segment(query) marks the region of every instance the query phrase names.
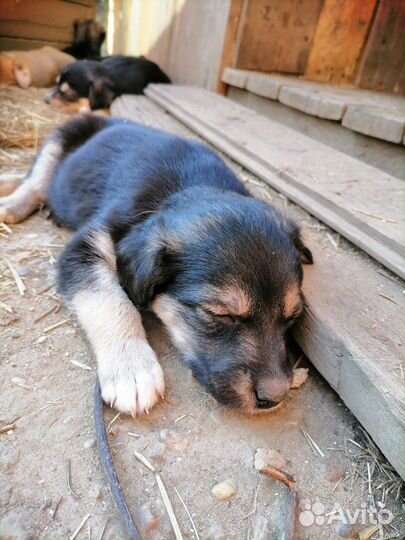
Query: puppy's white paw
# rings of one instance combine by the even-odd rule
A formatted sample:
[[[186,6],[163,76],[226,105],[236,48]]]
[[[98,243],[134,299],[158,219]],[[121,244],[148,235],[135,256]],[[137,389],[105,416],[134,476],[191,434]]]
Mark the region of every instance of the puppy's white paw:
[[[134,416],[146,413],[157,403],[164,393],[164,377],[162,369],[153,350],[145,340],[131,340],[124,343],[118,342],[110,344],[97,354],[98,364],[98,371],[102,396],[103,400],[121,412]]]
[[[27,216],[32,210],[30,201],[26,201],[13,193],[14,194],[0,198],[0,222],[12,224],[18,223],[24,220]]]

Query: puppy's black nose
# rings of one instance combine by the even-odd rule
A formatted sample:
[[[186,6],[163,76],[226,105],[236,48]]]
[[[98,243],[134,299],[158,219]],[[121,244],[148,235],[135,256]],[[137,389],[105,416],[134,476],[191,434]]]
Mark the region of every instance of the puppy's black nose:
[[[263,392],[257,391],[256,392],[256,404],[257,408],[262,409],[269,409],[274,407],[279,404],[279,402],[271,400],[266,397]]]

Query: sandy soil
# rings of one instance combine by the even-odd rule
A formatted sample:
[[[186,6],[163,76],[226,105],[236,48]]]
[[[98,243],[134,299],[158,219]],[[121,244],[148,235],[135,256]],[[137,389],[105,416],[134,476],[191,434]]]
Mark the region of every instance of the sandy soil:
[[[260,475],[253,467],[254,452],[259,446],[278,449],[287,460],[286,470],[295,477],[299,507],[295,539],[316,539],[351,538],[371,524],[359,517],[354,528],[334,518],[339,504],[344,511],[364,510],[368,500],[367,460],[373,468],[376,462],[366,450],[372,447],[362,434],[356,421],[332,390],[311,367],[309,380],[301,389],[293,391],[285,407],[273,415],[254,419],[238,415],[219,406],[192,378],[188,370],[182,366],[161,325],[153,319],[147,321],[150,339],[161,360],[167,379],[167,399],[142,420],[118,416],[110,409],[104,411],[116,468],[131,509],[139,521],[145,538],[170,540],[174,535],[153,474],[134,457],[134,449],[148,458],[161,473],[184,538],[221,540],[232,539],[286,539],[287,524],[292,520],[292,495],[284,485]],[[0,366],[0,539],[60,539],[70,537],[85,517],[89,516],[76,538],[127,539],[112,500],[99,461],[93,425],[92,394],[96,375],[94,359],[82,332],[55,292],[53,284],[55,261],[71,233],[54,226],[43,212],[12,228],[12,234],[2,228],[0,239]],[[404,509],[394,490],[387,499],[387,507],[395,514],[391,524],[376,532],[372,538],[405,537]],[[225,501],[217,501],[210,491],[215,483],[232,478],[237,493]],[[286,201],[246,173],[242,174],[259,195],[285,207]],[[7,149],[11,169],[22,168],[34,153]],[[23,296],[18,289],[9,265],[21,276],[25,289]],[[309,527],[300,510],[310,510],[304,517],[311,521],[311,509],[318,513],[317,522]],[[53,114],[39,102],[40,94],[34,94],[42,116]],[[312,436],[319,449],[312,448],[302,431]],[[183,501],[195,524],[196,533],[179,496]],[[372,489],[378,499],[381,494],[373,480]],[[304,213],[291,207],[303,219],[309,219]]]

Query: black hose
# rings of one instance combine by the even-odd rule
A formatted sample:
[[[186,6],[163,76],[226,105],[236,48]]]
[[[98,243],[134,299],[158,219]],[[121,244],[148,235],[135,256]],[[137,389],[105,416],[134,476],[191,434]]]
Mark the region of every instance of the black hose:
[[[136,540],[143,540],[128,508],[125,497],[121,488],[112,459],[105,427],[103,413],[103,404],[99,382],[97,377],[94,393],[94,414],[96,434],[97,441],[100,458],[106,474],[110,489],[117,507],[121,515],[131,539]]]

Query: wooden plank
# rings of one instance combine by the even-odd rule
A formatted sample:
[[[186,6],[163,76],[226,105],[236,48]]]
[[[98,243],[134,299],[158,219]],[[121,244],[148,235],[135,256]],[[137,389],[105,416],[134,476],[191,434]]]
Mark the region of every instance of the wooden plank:
[[[313,250],[316,264],[304,268],[304,286],[307,308],[305,317],[297,329],[296,338],[311,360],[369,432],[386,456],[405,479],[405,386],[400,376],[399,364],[404,362],[405,325],[403,321],[404,306],[403,284],[381,271],[376,263],[372,262],[360,252],[353,249],[341,238],[337,248],[330,243],[327,231],[322,231],[318,224],[300,209],[290,204],[289,213],[303,224],[305,240]],[[112,112],[114,116],[127,118],[188,137],[193,136],[183,124],[177,124],[172,117],[158,112],[157,106],[144,97],[124,96],[113,103]],[[223,141],[228,144],[224,131],[218,135],[217,141],[224,150]],[[279,199],[274,193],[265,193],[265,201],[270,194],[276,206]],[[208,139],[216,144],[214,137],[210,134]],[[243,155],[240,163],[244,164],[247,158]],[[196,124],[197,132],[201,134],[201,128]],[[252,190],[252,184],[247,183],[248,189]],[[166,103],[161,111],[169,108]],[[261,187],[257,195],[264,192]]]
[[[321,118],[332,120],[341,120],[346,108],[344,101],[331,96],[319,94],[309,89],[284,86],[281,89],[279,93],[279,101],[284,104],[302,111],[313,116],[317,116]]]
[[[234,69],[230,68],[226,68],[223,73],[222,77],[222,81],[227,85],[228,85],[240,88],[245,88],[247,83],[248,77],[250,72],[247,70]]]
[[[13,38],[5,38],[0,36],[0,51],[25,50],[31,50],[35,49],[40,48],[46,45],[52,46],[58,49],[63,49],[67,44],[60,42],[51,42],[47,41],[33,40]]]
[[[161,66],[175,82],[183,84],[190,84],[212,89],[216,88],[218,74],[220,66],[222,48],[231,0],[204,0],[204,2],[187,2],[183,0],[174,3],[167,8],[171,13],[171,17],[167,17],[167,26],[163,27],[161,33],[151,40],[157,27],[156,18],[148,19],[146,25],[140,23],[138,30],[139,35],[138,42],[142,43],[149,42],[148,56],[152,59],[163,58]],[[142,2],[140,11],[150,16],[161,2]],[[138,55],[138,49],[132,52]]]
[[[384,0],[379,3],[376,15],[362,58],[356,82],[359,87],[405,94],[405,79],[400,75],[404,67],[405,49],[405,2],[401,0]]]
[[[384,108],[361,106],[349,106],[346,111],[342,121],[342,125],[355,131],[396,143],[401,143],[403,139],[405,130],[405,108],[403,113],[396,111],[390,111]]]
[[[226,94],[227,84],[223,81],[222,76],[225,69],[229,67],[233,67],[235,64],[240,42],[240,34],[241,22],[243,11],[243,7],[247,5],[247,0],[231,0],[223,46],[217,81],[216,90],[219,94],[224,95]]]
[[[72,42],[72,26],[56,26],[48,24],[44,21],[40,23],[36,22],[35,23],[28,21],[0,20],[0,34],[5,37],[33,39],[43,41],[50,41],[68,44]]]
[[[250,0],[248,4],[236,67],[261,71],[277,71],[291,73],[304,73],[318,19],[324,0],[271,0]]]
[[[356,74],[356,69],[369,29],[376,4],[376,0],[363,0],[359,2],[351,0],[326,0],[319,20],[305,72],[305,76],[313,80],[335,83],[339,84],[352,82]]]
[[[174,114],[190,124],[192,128],[203,130],[205,138],[215,138],[217,144],[222,145],[225,151],[244,158],[256,169],[251,172],[259,174],[275,188],[351,241],[370,255],[403,278],[405,277],[405,252],[404,239],[405,217],[402,204],[405,194],[405,184],[400,180],[349,157],[288,128],[259,115],[222,97],[197,88],[156,85],[151,85],[146,90],[147,95]]]
[[[247,107],[272,120],[280,123],[361,161],[400,179],[405,180],[405,155],[403,146],[386,142],[380,139],[376,139],[345,128],[338,122],[325,121],[317,117],[310,116],[297,110],[283,105],[276,100],[268,99],[256,94],[230,86],[226,97],[243,106]]]
[[[326,119],[341,121],[349,107],[351,111],[343,125],[351,129],[391,142],[401,143],[403,132],[402,127],[405,108],[405,100],[397,96],[355,89],[344,89],[327,84],[309,81],[291,76],[264,74],[250,71],[226,68],[222,78],[228,85],[239,88],[245,88],[249,91],[260,96],[278,100],[283,104],[311,115]]]
[[[0,33],[3,38],[22,38],[45,42],[62,43],[71,43],[73,36],[73,21],[76,19],[90,19],[96,16],[95,6],[91,7],[62,0],[41,0],[41,3],[34,0],[23,0],[21,3],[14,0],[0,0]]]
[[[46,22],[49,26],[70,27],[71,22],[77,18],[81,19],[94,18],[95,14],[95,8],[81,5],[63,0],[42,0],[39,2],[36,0],[24,0],[20,2],[13,0],[0,0],[0,21],[28,22],[27,21],[40,24]]]

